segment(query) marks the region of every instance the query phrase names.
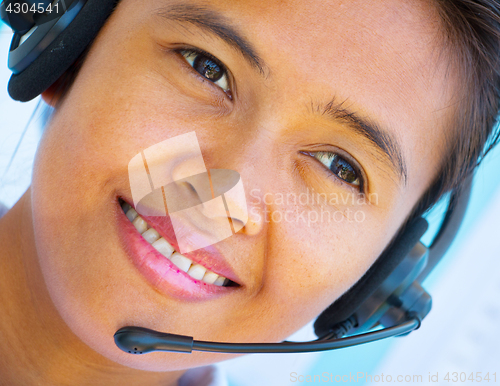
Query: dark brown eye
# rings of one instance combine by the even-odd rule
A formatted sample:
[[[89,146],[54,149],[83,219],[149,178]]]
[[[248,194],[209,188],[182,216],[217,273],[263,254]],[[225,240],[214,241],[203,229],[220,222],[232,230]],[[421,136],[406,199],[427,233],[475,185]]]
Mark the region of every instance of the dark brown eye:
[[[340,155],[330,152],[316,152],[312,153],[308,153],[319,161],[340,179],[350,184],[357,186],[361,186],[361,176],[355,167],[350,162]]]
[[[223,91],[228,92],[229,90],[229,83],[226,67],[216,59],[206,54],[192,50],[182,50],[181,53],[189,64],[203,77],[220,87]]]
[[[356,184],[358,177],[356,172],[352,166],[344,159],[339,156],[335,156],[331,163],[330,170],[339,177],[345,181],[352,184]]]
[[[207,57],[202,55],[197,55],[193,63],[193,68],[202,75],[214,82],[218,81],[224,74],[224,72],[217,63],[216,63],[211,59]]]

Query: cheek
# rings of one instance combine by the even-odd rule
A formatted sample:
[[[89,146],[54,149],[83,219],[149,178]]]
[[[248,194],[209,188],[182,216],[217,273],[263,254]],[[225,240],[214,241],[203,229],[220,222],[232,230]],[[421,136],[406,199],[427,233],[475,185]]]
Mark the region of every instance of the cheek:
[[[115,228],[115,187],[127,186],[121,181],[111,179],[108,175],[90,171],[95,165],[78,158],[78,153],[69,153],[71,141],[67,142],[68,147],[62,147],[51,133],[47,132],[38,150],[33,176],[32,191],[33,222],[38,259],[46,287],[57,311],[67,326],[87,347],[82,348],[82,352],[88,352],[88,347],[108,359],[128,367],[152,371],[166,371],[198,366],[218,361],[222,358],[207,354],[194,354],[190,355],[159,353],[152,356],[131,356],[118,350],[112,338],[117,329],[126,325],[142,325],[161,330],[179,331],[184,327],[184,334],[203,335],[207,338],[216,337],[219,341],[224,338],[203,330],[190,322],[193,309],[189,307],[176,312],[175,304],[170,304],[142,282],[130,268],[119,247],[118,232]],[[213,322],[214,329],[223,331],[222,327]],[[209,310],[200,310],[201,314],[209,314]]]
[[[140,314],[147,313],[151,322],[155,323],[155,314],[151,310],[159,305],[147,288],[137,284],[137,280],[123,256],[115,227],[116,221],[115,199],[119,188],[127,185],[128,179],[126,172],[127,163],[122,163],[117,153],[114,158],[100,147],[100,140],[83,135],[83,126],[65,124],[62,118],[51,123],[38,149],[33,172],[32,191],[33,222],[37,256],[45,284],[56,309],[70,330],[88,346],[108,358],[128,366],[142,368],[140,363],[131,363],[129,358],[117,349],[113,339],[114,332],[131,318],[140,318]],[[165,362],[153,361],[149,358],[144,365],[144,369],[165,370]],[[173,358],[173,369],[179,363],[179,359]]]
[[[350,214],[346,216],[346,209],[342,213],[337,210],[337,216],[321,216],[322,211],[304,207],[290,207],[286,209],[270,211],[268,217],[274,216],[274,222],[269,223],[269,232],[273,233],[269,241],[269,254],[264,271],[268,273],[264,283],[266,289],[263,303],[273,303],[276,308],[276,313],[289,316],[281,319],[281,325],[286,324],[289,329],[277,333],[287,334],[294,331],[311,320],[353,285],[366,271],[376,259],[389,241],[393,231],[387,225],[388,219],[375,216],[370,210],[349,208]],[[354,217],[357,212],[363,212],[365,216]],[[288,211],[287,217],[282,213]],[[386,232],[381,228],[387,226]]]
[[[112,256],[115,252],[110,233],[105,226],[112,220],[109,208],[113,191],[104,184],[105,178],[92,163],[93,159],[84,157],[88,144],[80,141],[80,149],[66,132],[52,127],[46,133],[37,153],[33,175],[32,186],[33,220],[37,253],[44,279],[52,299],[60,314],[70,327],[75,327],[71,320],[81,318],[80,324],[87,322],[92,327],[91,316],[98,318],[103,314],[102,302],[104,297],[109,295],[109,289],[116,285],[115,278],[107,273],[106,266],[113,266]],[[80,308],[83,303],[90,312],[82,313]],[[102,258],[102,248],[107,248],[106,257]]]

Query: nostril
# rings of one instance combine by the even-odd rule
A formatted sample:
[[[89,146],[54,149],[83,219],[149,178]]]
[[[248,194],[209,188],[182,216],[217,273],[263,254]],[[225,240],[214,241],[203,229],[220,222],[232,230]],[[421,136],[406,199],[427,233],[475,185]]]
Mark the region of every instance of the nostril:
[[[194,186],[190,183],[186,181],[185,181],[181,183],[193,192],[193,193],[197,194],[197,192]]]
[[[236,224],[234,225],[239,225],[240,227],[244,227],[246,223],[240,219],[236,217],[230,217],[230,220],[234,223]]]
[[[234,233],[238,233],[240,231],[244,228],[246,224],[244,222],[237,218],[233,217],[228,217],[228,218],[232,225],[234,232]]]
[[[240,231],[242,233],[250,236],[258,234],[261,231],[263,227],[263,222],[260,218],[256,220],[254,216],[249,216],[249,217],[247,221],[243,226]]]

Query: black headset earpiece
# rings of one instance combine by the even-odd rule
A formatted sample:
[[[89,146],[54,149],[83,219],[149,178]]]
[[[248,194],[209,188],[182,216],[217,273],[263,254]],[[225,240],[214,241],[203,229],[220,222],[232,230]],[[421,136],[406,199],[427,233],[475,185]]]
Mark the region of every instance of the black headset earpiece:
[[[191,352],[191,350],[242,353],[303,352],[328,350],[350,346],[408,333],[418,327],[431,308],[431,299],[420,284],[445,253],[456,234],[464,216],[470,193],[472,181],[472,175],[460,191],[452,191],[447,211],[437,235],[428,250],[420,241],[428,226],[426,220],[420,217],[409,222],[402,233],[391,244],[358,282],[319,316],[314,325],[318,340],[307,342],[258,343],[254,344],[209,342],[196,341],[189,337],[158,332],[141,327],[129,326],[119,329],[114,336],[117,346],[125,352],[139,354],[155,351]],[[40,95],[63,75],[91,43],[119,0],[61,0],[54,2],[47,0],[4,0],[0,5],[0,16],[13,30],[14,34],[9,55],[9,67],[13,73],[8,88],[11,98],[20,101],[28,101]],[[62,7],[55,15],[50,13],[38,14],[34,12],[8,13],[14,3],[27,4],[29,10],[34,4],[53,5],[58,4]],[[365,332],[379,325],[386,328],[377,331]]]
[[[379,325],[385,327],[396,326],[411,315],[418,317],[421,322],[431,309],[431,297],[420,285],[445,254],[459,229],[466,211],[472,186],[472,176],[470,176],[460,189],[450,193],[447,209],[439,230],[429,248],[419,241],[426,230],[428,225],[426,220],[420,217],[408,223],[403,232],[383,253],[359,281],[320,315],[314,323],[315,334],[320,337],[329,336],[339,338],[347,334],[355,334],[367,331]]]
[[[26,102],[35,98],[52,85],[73,64],[95,37],[112,11],[118,0],[61,0],[57,2],[60,15],[54,16],[55,9],[53,5],[50,13],[46,12],[44,18],[27,15],[23,12],[15,13],[12,8],[15,3],[28,4],[27,11],[31,8],[33,4],[44,3],[39,1],[4,0],[0,6],[2,20],[13,29],[14,35],[9,54],[9,67],[13,73],[8,86],[8,92],[14,100]]]
[[[381,317],[390,307],[388,299],[398,290],[398,296],[407,288],[398,288],[402,286],[410,286],[425,266],[428,253],[427,248],[419,241],[429,226],[424,218],[420,217],[407,224],[403,232],[381,255],[359,281],[323,312],[317,319],[314,325],[316,335],[321,337],[330,332],[338,331],[337,336],[345,329],[344,333],[363,332],[369,330],[379,321]],[[430,296],[422,294],[429,302],[427,309],[420,316],[422,320],[430,309]]]

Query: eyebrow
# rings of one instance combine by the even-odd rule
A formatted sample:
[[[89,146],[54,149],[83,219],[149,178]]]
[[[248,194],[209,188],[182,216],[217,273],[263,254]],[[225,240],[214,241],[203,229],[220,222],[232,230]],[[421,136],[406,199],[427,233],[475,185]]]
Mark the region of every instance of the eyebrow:
[[[216,36],[241,54],[249,63],[254,68],[264,77],[268,68],[264,61],[259,57],[251,43],[239,33],[236,27],[231,25],[228,19],[223,15],[215,11],[204,6],[188,4],[175,4],[170,6],[158,9],[155,14],[168,20],[178,22],[189,23],[207,32]]]
[[[317,107],[316,110],[331,119],[336,121],[340,120],[348,123],[351,129],[368,140],[373,145],[388,158],[394,171],[406,185],[407,179],[407,169],[405,160],[399,143],[395,137],[389,133],[389,131],[381,128],[378,124],[362,117],[348,108],[343,106],[345,102],[338,102],[334,97],[331,101],[322,107]]]

